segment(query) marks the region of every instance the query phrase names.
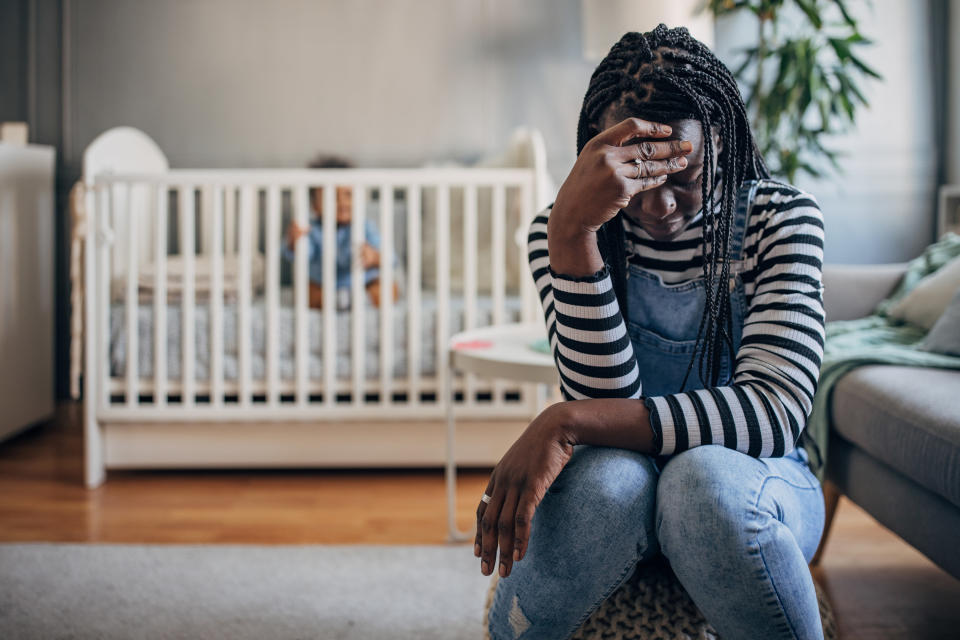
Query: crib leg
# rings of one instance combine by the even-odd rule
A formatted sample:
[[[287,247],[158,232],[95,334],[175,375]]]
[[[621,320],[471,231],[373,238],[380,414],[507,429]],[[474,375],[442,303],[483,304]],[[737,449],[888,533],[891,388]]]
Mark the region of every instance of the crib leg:
[[[457,528],[456,519],[456,479],[455,444],[455,420],[454,409],[455,401],[452,380],[453,372],[451,367],[447,375],[447,381],[444,385],[445,399],[447,407],[446,469],[445,474],[447,491],[448,523],[448,542],[461,542],[473,540],[475,536],[475,530],[462,531]]]
[[[87,489],[95,489],[105,482],[105,471],[103,451],[103,434],[102,427],[96,419],[93,408],[87,406],[93,402],[85,401],[84,412],[84,479]]]

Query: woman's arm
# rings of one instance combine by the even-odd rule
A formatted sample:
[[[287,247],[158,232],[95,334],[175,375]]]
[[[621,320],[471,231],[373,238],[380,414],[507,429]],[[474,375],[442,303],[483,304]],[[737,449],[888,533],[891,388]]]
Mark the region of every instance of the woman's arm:
[[[547,221],[547,240],[550,266],[556,274],[564,274],[571,277],[584,277],[593,275],[602,269],[604,265],[597,242],[596,232],[585,229],[575,221],[565,220],[562,214],[551,211]]]
[[[641,384],[636,358],[616,299],[608,269],[603,263],[596,240],[596,231],[641,191],[655,188],[665,181],[667,174],[682,170],[687,165],[684,156],[692,151],[691,142],[676,140],[648,140],[641,145],[627,143],[644,138],[660,138],[670,135],[671,127],[634,118],[629,118],[598,134],[584,146],[574,166],[558,193],[553,211],[547,210],[533,221],[528,239],[529,262],[544,310],[550,343],[559,370],[562,391],[566,400],[600,398],[640,398]]]
[[[608,270],[600,261],[601,268],[591,275],[581,277],[558,273],[553,267],[553,255],[574,252],[569,246],[549,251],[548,208],[533,220],[528,237],[528,257],[545,315],[549,341],[558,367],[563,395],[568,400],[599,398],[640,398],[641,385],[636,358],[616,298]]]
[[[650,421],[650,413],[641,399],[621,399],[609,398],[584,400],[562,403],[562,413],[568,441],[573,445],[584,444],[620,448],[636,451],[650,455],[657,454],[657,447]]]

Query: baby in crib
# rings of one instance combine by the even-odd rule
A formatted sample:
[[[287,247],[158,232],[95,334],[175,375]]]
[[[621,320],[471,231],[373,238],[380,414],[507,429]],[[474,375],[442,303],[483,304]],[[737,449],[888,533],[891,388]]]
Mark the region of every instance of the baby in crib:
[[[323,230],[322,225],[323,187],[310,188],[310,200],[313,218],[308,228],[293,222],[289,225],[282,253],[285,259],[292,262],[294,258],[294,245],[300,237],[307,236],[307,244],[309,268],[309,306],[315,308],[322,308],[323,295],[322,284],[322,264]],[[336,186],[336,302],[339,309],[350,307],[350,299],[352,251],[351,246],[352,189],[347,186]],[[380,273],[379,271],[381,238],[375,222],[367,217],[364,227],[365,242],[361,246],[361,262],[363,266],[365,289],[373,304],[379,308],[381,301]],[[332,156],[322,156],[310,163],[308,168],[351,168],[351,164],[344,159]],[[397,300],[398,292],[397,283],[393,282],[393,299]]]

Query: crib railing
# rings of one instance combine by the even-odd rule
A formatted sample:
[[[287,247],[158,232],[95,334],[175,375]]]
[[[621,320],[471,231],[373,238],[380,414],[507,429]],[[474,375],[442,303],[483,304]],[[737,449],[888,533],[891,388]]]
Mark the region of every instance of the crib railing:
[[[83,393],[95,402],[98,419],[111,421],[424,419],[444,416],[444,380],[450,375],[445,348],[455,324],[469,330],[489,322],[532,321],[542,316],[526,260],[525,232],[534,214],[534,171],[523,169],[469,169],[185,170],[153,175],[102,175],[87,186],[86,285],[86,361]],[[297,240],[288,280],[292,291],[294,373],[291,379],[281,378],[281,319],[284,269],[281,253],[288,221],[309,226],[311,188],[323,187],[322,230],[336,229],[336,186],[352,189],[349,333],[349,379],[338,375],[338,348],[347,337],[338,335],[335,233],[322,233],[321,371],[311,373],[308,239]],[[534,387],[505,381],[484,381],[469,377],[452,379],[457,412],[485,418],[530,416],[537,400]],[[378,338],[378,377],[367,378],[365,275],[360,250],[373,189],[378,192],[379,205],[375,210],[381,238]],[[253,376],[255,299],[262,300],[263,376]],[[226,319],[236,317],[236,376],[228,381],[225,375]],[[171,379],[168,346],[174,311],[179,315],[179,375]],[[434,312],[432,373],[424,372],[422,324]],[[141,373],[141,329],[150,322],[151,375]],[[110,362],[119,336],[117,316],[122,319],[124,366],[117,372]],[[198,344],[207,344],[207,375],[201,379],[195,366]],[[406,371],[395,376],[395,347],[406,347]],[[481,253],[490,256],[490,276],[481,283],[478,270]],[[492,305],[489,317],[481,319],[478,303],[483,291]],[[395,282],[403,288],[404,312],[391,295]],[[396,344],[395,320],[407,327],[403,345]],[[454,290],[450,272],[455,264],[464,274]],[[262,281],[253,279],[253,264],[262,259]],[[433,226],[433,247],[423,243],[423,231]],[[197,319],[205,313],[207,332],[199,336]],[[433,280],[424,284],[424,266],[434,268]],[[453,317],[453,296],[463,297]],[[432,265],[424,265],[424,253],[433,253]],[[432,213],[425,205],[425,195],[434,203]],[[435,303],[435,312],[424,306],[428,298]],[[488,234],[490,247],[479,245]],[[399,202],[406,217],[397,217]]]

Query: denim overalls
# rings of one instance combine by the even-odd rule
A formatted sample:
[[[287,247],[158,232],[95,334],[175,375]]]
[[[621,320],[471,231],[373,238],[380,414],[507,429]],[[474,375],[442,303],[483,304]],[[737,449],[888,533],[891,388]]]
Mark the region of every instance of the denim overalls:
[[[680,388],[694,351],[699,323],[705,309],[706,283],[702,278],[674,285],[664,283],[659,275],[629,263],[626,272],[626,293],[628,300],[626,323],[638,362],[643,396],[657,396],[704,388],[698,372],[698,362],[694,363],[685,385]],[[742,272],[744,267],[743,251],[751,206],[759,181],[749,180],[743,182],[737,196],[732,225],[732,236],[728,251],[733,355],[726,349],[721,350],[721,372],[718,385],[729,385],[735,368],[735,355],[739,350],[747,308]],[[787,456],[807,461],[811,458],[806,447],[812,447],[819,456],[819,448],[804,430],[795,450]],[[660,470],[671,456],[659,456],[654,460]]]
[[[628,298],[628,315],[625,320],[638,362],[643,396],[658,396],[704,388],[699,373],[699,361],[694,363],[685,384],[681,387],[694,352],[700,320],[704,313],[706,301],[706,282],[702,277],[675,285],[664,283],[659,275],[629,262],[626,272],[626,294]],[[729,277],[733,354],[739,350],[747,307],[741,273],[743,266],[743,249],[750,206],[759,181],[751,180],[743,183],[738,193],[733,217],[729,250]],[[731,381],[735,365],[728,350],[724,347],[721,351],[721,372],[718,385],[727,385]],[[654,461],[660,471],[672,456],[657,456]]]
[[[681,385],[694,351],[700,320],[704,313],[706,297],[706,284],[703,278],[674,285],[664,283],[659,275],[631,263],[627,268],[626,288],[629,317],[625,319],[640,369],[643,396],[656,396],[704,388],[699,378],[696,362],[682,389]],[[743,263],[743,248],[749,209],[758,181],[745,181],[738,193],[732,226],[732,237],[729,249],[733,354],[739,350],[746,308],[744,285],[740,275]],[[735,366],[727,350],[723,349],[720,384],[728,384]]]

